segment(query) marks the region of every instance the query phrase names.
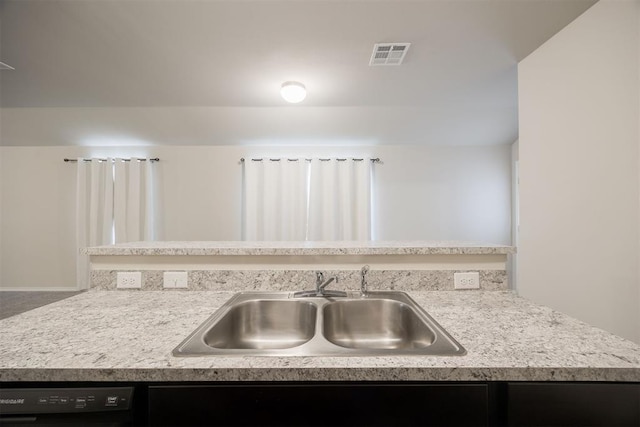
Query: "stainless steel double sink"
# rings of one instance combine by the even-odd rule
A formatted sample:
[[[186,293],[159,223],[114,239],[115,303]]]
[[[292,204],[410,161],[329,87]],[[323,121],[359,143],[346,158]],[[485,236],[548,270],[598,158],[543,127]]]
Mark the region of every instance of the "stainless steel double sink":
[[[413,300],[405,292],[369,292],[365,298],[354,293],[344,297],[295,297],[295,293],[283,292],[267,293],[248,292],[236,294],[173,350],[173,356],[202,356],[215,355],[238,356],[337,356],[430,355],[449,356],[466,354],[465,349]]]

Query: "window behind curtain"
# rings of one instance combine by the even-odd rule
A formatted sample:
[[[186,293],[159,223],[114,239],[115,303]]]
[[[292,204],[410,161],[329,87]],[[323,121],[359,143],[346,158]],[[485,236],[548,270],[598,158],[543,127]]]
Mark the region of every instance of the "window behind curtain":
[[[341,159],[301,159],[293,160],[285,159],[273,160],[265,159],[261,161],[247,160],[244,164],[244,201],[243,236],[244,240],[282,240],[289,241],[312,240],[371,240],[371,162],[367,160]]]

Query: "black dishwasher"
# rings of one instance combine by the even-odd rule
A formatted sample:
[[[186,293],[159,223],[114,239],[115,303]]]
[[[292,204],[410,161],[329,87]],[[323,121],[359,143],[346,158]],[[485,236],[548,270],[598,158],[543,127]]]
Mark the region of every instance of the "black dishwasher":
[[[133,425],[133,409],[132,402],[134,391],[134,387],[99,387],[54,387],[0,388],[0,426],[4,427],[15,426],[111,426],[116,427]]]

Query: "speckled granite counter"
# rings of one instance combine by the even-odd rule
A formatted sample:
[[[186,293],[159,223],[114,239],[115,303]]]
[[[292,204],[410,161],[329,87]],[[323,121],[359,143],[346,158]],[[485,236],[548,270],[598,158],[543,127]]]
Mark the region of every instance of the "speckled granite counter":
[[[468,355],[456,357],[209,357],[175,358],[170,351],[231,296],[230,292],[194,291],[190,292],[158,291],[141,292],[131,291],[90,291],[71,298],[0,321],[0,381],[233,381],[408,380],[458,381],[640,381],[640,346],[564,315],[502,291],[412,292],[412,296],[419,303],[468,350]]]
[[[159,242],[137,242],[106,246],[87,248],[85,252],[89,255],[152,255],[157,256],[166,255],[197,256],[208,255],[405,255],[496,254],[507,254],[515,252],[514,248],[509,246],[464,242],[414,241],[314,242],[265,242],[217,241],[163,241]]]
[[[279,289],[298,289],[301,282],[312,283],[314,269],[340,273],[342,283],[357,282],[360,268],[366,264],[371,266],[370,282],[375,289],[379,282],[384,289],[391,283],[396,283],[402,290],[453,290],[455,272],[478,272],[480,288],[484,290],[508,290],[507,263],[508,255],[515,252],[515,248],[508,246],[462,242],[413,241],[332,242],[137,242],[88,248],[84,251],[89,255],[91,266],[91,286],[103,290],[117,289],[117,272],[142,272],[141,286],[143,290],[163,289],[163,273],[167,271],[184,271],[188,274],[187,287],[191,290],[204,290],[223,291],[232,290],[224,284],[231,282],[252,283],[252,289],[271,288],[275,283]]]

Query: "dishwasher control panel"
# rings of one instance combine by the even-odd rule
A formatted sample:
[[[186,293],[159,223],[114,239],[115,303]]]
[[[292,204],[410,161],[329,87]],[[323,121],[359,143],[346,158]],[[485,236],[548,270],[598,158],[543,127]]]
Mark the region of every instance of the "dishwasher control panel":
[[[108,387],[100,388],[28,388],[0,389],[0,414],[41,414],[94,412],[130,410],[133,392],[133,387]]]

